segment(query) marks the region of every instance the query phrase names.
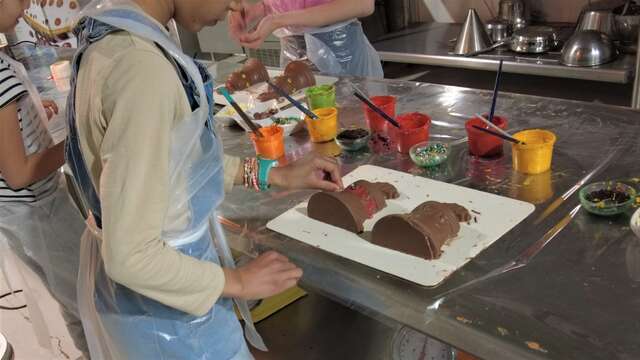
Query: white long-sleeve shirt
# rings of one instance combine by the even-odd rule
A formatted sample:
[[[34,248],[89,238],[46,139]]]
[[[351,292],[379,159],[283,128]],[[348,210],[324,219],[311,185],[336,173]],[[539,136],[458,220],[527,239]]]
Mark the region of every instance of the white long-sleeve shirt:
[[[220,296],[224,285],[224,276],[220,267],[212,263],[196,260],[169,247],[161,237],[163,221],[169,206],[169,151],[172,129],[191,112],[186,94],[173,66],[153,43],[125,32],[118,32],[108,36],[91,46],[83,57],[77,84],[76,111],[81,147],[84,157],[101,200],[103,228],[102,254],[107,272],[113,280],[137,292],[171,307],[196,315],[206,314]],[[240,159],[224,157],[225,189],[231,187],[240,166]]]

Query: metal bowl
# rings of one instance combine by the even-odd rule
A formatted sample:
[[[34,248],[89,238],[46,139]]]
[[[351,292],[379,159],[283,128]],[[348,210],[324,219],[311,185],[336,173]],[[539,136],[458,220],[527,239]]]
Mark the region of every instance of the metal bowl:
[[[622,42],[635,44],[638,40],[638,33],[640,25],[640,15],[632,15],[624,16],[616,15],[615,18],[616,30],[619,38]]]
[[[617,35],[615,21],[613,13],[607,10],[596,10],[594,11],[586,11],[581,14],[576,31],[576,32],[588,30],[594,30],[599,31],[607,35],[612,39],[616,39]]]
[[[598,31],[591,30],[577,32],[567,41],[562,50],[561,61],[564,65],[571,66],[582,67],[595,66],[607,63],[614,60],[618,53],[610,37]]]

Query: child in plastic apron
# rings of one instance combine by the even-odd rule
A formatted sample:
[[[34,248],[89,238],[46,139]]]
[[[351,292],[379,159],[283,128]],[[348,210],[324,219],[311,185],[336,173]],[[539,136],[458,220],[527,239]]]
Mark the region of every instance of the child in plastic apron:
[[[46,321],[36,299],[32,281],[42,281],[55,299],[60,303],[63,317],[76,347],[84,353],[88,352],[77,308],[76,291],[79,258],[80,238],[84,229],[84,220],[70,199],[64,180],[58,171],[63,164],[63,144],[54,145],[47,128],[48,118],[57,112],[57,106],[51,102],[43,102],[21,63],[0,52],[0,120],[2,124],[2,136],[0,168],[0,269],[8,282],[5,263],[11,251],[20,261],[16,264],[23,281],[29,314],[40,346],[51,350],[51,341]],[[0,3],[0,32],[11,32],[15,26],[17,18],[22,16],[25,8],[21,0],[5,0]],[[22,271],[25,264],[31,271]],[[30,277],[34,273],[39,279]],[[22,159],[19,164],[11,164]]]
[[[139,10],[132,7],[103,6],[87,10],[78,31],[81,46],[74,60],[68,119],[70,130],[67,151],[67,156],[82,193],[90,208],[92,217],[82,245],[79,299],[82,317],[93,359],[253,359],[244,340],[242,330],[234,312],[232,299],[220,298],[205,316],[194,316],[167,306],[112,281],[106,274],[101,253],[101,219],[100,200],[90,178],[80,147],[74,113],[75,83],[83,52],[93,43],[116,31],[124,30],[152,41],[169,55],[176,65],[176,71],[182,74],[183,85],[190,101],[198,107],[176,132],[176,140],[183,140],[182,146],[174,152],[179,166],[171,171],[177,174],[188,174],[188,185],[171,195],[172,199],[190,209],[190,220],[186,226],[168,226],[166,232],[167,244],[183,254],[204,261],[219,263],[219,255],[214,247],[209,230],[210,218],[223,198],[222,149],[213,132],[210,120],[204,81],[211,92],[211,81],[205,71],[180,51],[160,27]],[[249,318],[246,335],[257,346],[266,349]],[[223,251],[228,249],[224,235],[216,225],[216,243]],[[246,304],[239,303],[241,309],[246,310]]]
[[[162,25],[172,20],[195,32],[222,19],[228,9],[239,11],[241,6],[230,0],[154,1],[103,0],[91,3],[84,10],[76,32],[81,45],[72,64],[71,90],[67,115],[69,129],[67,159],[91,216],[82,243],[78,300],[93,359],[251,359],[229,297],[233,300],[244,321],[246,338],[256,349],[267,350],[254,326],[246,301],[269,297],[296,285],[303,272],[284,256],[271,251],[261,254],[247,264],[237,268],[214,210],[223,200],[223,190],[239,183],[262,192],[272,185],[289,189],[317,188],[328,191],[340,191],[342,185],[338,162],[331,158],[312,155],[280,167],[270,160],[251,158],[242,159],[225,156],[210,117],[213,87],[208,73],[178,48]],[[331,173],[331,180],[325,180],[324,172]]]
[[[283,67],[289,62],[295,60],[308,60],[322,73],[340,76],[358,76],[374,78],[380,78],[384,76],[379,56],[368,40],[357,17],[368,15],[373,11],[373,0],[265,0],[245,7],[244,17],[240,13],[232,14],[229,20],[229,31],[243,46],[254,48],[259,46],[271,32],[281,40],[281,49],[280,62]],[[252,23],[259,21],[255,30],[249,31]]]

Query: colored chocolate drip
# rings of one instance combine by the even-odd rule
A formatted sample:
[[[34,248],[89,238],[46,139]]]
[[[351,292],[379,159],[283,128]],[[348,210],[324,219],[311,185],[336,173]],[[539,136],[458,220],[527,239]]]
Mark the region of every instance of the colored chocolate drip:
[[[243,90],[248,88],[255,84],[269,80],[269,75],[265,66],[258,60],[253,58],[246,61],[241,69],[230,74],[225,84],[225,86],[229,92],[233,92]]]
[[[361,201],[363,205],[368,218],[372,218],[375,213],[379,211],[377,204],[373,197],[369,193],[366,187],[361,185],[353,184],[345,189],[345,191],[350,192],[356,195]]]
[[[315,78],[309,66],[304,61],[291,61],[285,68],[283,75],[276,77],[272,80],[275,85],[284,90],[287,94],[291,94],[298,90],[313,86],[316,84]],[[278,98],[279,94],[272,89],[268,89],[267,91],[259,95],[258,99],[262,102]]]
[[[372,233],[372,240],[374,244],[426,259],[438,259],[442,253],[441,248],[447,241],[456,237],[460,229],[460,222],[467,222],[471,220],[471,216],[466,208],[456,204],[428,201],[418,206],[409,214],[389,215],[379,220],[374,226]]]
[[[386,183],[373,183],[363,180],[359,180],[341,192],[320,192],[315,194],[310,198],[307,210],[310,218],[356,233],[364,231],[364,222],[386,206],[386,200],[396,198],[400,195],[397,190],[393,185]]]

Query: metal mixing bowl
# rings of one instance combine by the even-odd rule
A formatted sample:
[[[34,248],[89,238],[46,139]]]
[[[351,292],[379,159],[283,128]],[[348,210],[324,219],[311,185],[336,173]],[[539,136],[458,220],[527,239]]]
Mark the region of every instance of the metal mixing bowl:
[[[604,33],[612,39],[616,39],[617,37],[616,27],[613,12],[606,10],[602,10],[598,11],[586,11],[581,14],[576,31],[596,30]]]
[[[597,66],[614,60],[618,54],[613,42],[606,34],[593,30],[577,31],[567,42],[562,49],[561,61],[564,65],[571,66]]]

